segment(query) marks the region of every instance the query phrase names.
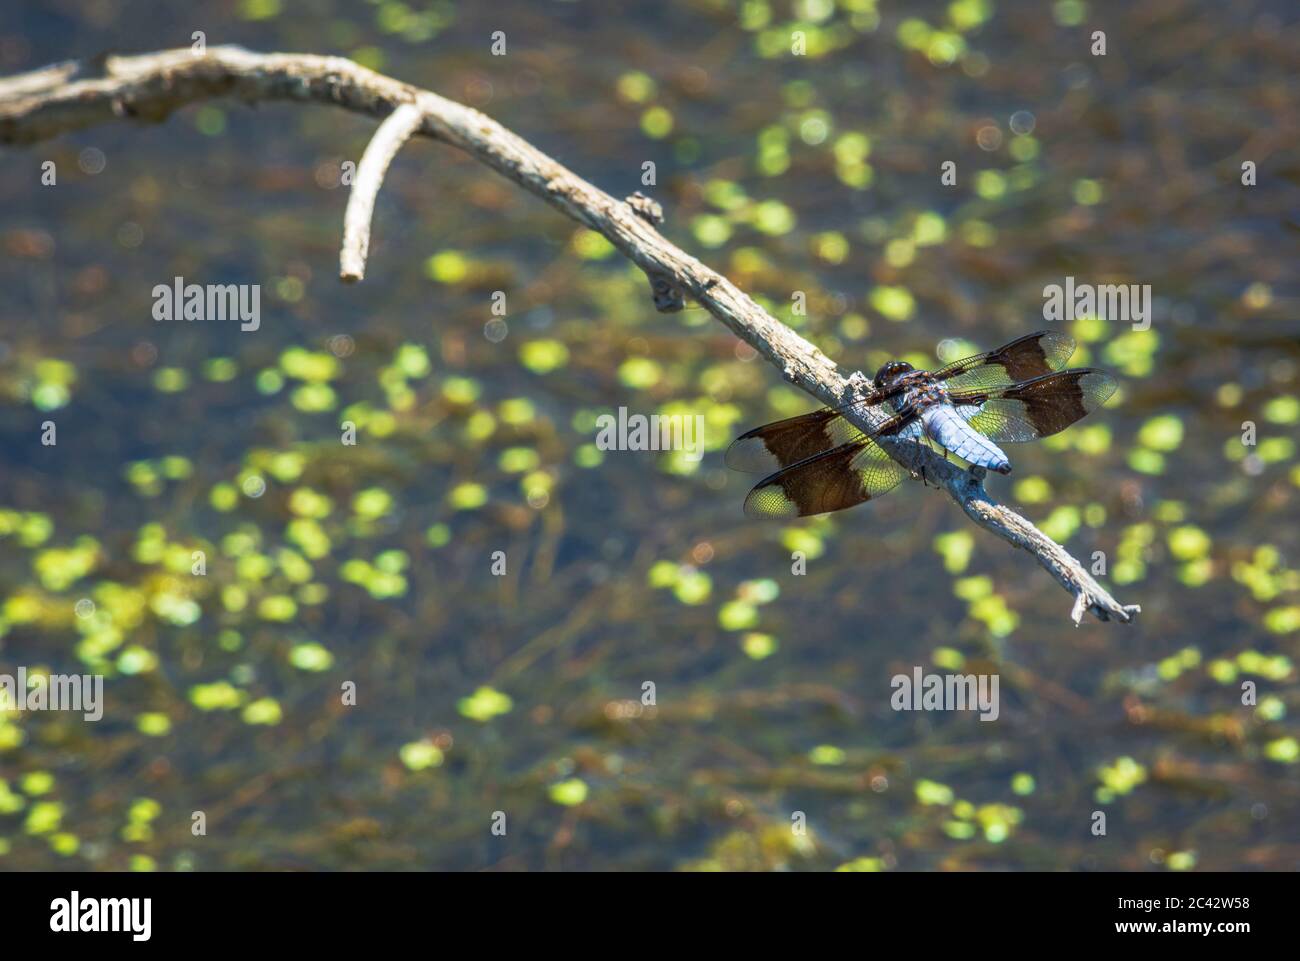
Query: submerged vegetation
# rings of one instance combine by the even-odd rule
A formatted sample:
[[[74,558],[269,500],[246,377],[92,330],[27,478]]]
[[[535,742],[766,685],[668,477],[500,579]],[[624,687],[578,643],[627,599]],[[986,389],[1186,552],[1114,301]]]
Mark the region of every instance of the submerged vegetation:
[[[0,441],[0,669],[105,675],[105,719],[0,709],[0,867],[172,870],[248,868],[1105,869],[1290,869],[1300,850],[1298,431],[1296,175],[1261,137],[1297,112],[1278,29],[1285,6],[1172,4],[1162,25],[1083,1],[878,4],[871,0],[679,0],[617,15],[575,4],[331,3],[243,0],[225,42],[340,54],[481,108],[612,192],[646,189],[664,203],[667,230],[847,368],[871,371],[895,356],[925,367],[1042,327],[1043,289],[1066,275],[1153,286],[1157,305],[1149,330],[1092,315],[1060,323],[1080,341],[1073,363],[1107,366],[1124,384],[1107,410],[1038,446],[1016,448],[1002,495],[1145,610],[1137,626],[1070,625],[1061,592],[1031,560],[971,527],[950,502],[917,484],[847,514],[764,527],[741,517],[746,478],[728,476],[718,453],[739,430],[814,406],[702,310],[656,314],[643,276],[607,243],[441,146],[413,145],[397,159],[380,197],[366,283],[346,289],[335,278],[342,161],[359,156],[373,124],[329,110],[211,102],[159,127],[103,127],[0,158]],[[0,13],[3,73],[112,46],[175,45],[133,0],[113,0],[114,27]],[[890,677],[913,668],[1001,674],[1000,719],[891,711]],[[175,277],[262,285],[263,323],[154,321],[149,291]],[[601,450],[596,419],[619,409],[705,417],[705,456]],[[43,159],[56,161],[58,186],[33,189]],[[1258,162],[1259,186],[1240,185],[1241,160]],[[1108,32],[1108,56],[1089,55],[1092,30]],[[489,54],[491,31],[507,31],[508,55]]]

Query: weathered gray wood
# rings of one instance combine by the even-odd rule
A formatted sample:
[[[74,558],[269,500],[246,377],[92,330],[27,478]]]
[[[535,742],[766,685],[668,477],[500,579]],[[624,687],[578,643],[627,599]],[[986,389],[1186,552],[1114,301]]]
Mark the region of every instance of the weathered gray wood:
[[[188,49],[106,58],[100,63],[64,63],[0,81],[0,145],[31,144],[98,123],[125,118],[157,122],[184,105],[215,97],[232,97],[248,102],[287,100],[325,103],[383,118],[404,104],[419,112],[418,133],[457,147],[603,236],[648,275],[659,309],[677,309],[683,295],[693,298],[777,368],[787,380],[821,402],[833,406],[851,401],[862,380],[849,381],[821,351],[774,318],[725,278],[666,240],[657,230],[644,198],[621,201],[603,192],[479,111],[372,71],[343,58],[303,54],[261,54],[226,45],[198,54]],[[1100,619],[1131,623],[1141,608],[1119,603],[1066,551],[1021,515],[991,499],[983,488],[983,471],[961,469],[921,444],[890,443],[890,455],[927,482],[942,486],[974,523],[1031,554],[1076,599],[1070,615],[1077,625],[1087,611]],[[406,123],[391,126],[377,149],[375,191],[389,160],[407,134]],[[343,272],[356,267],[345,244]]]
[[[367,147],[358,166],[345,213],[343,240],[340,255],[340,279],[347,283],[363,280],[369,248],[371,222],[376,198],[389,164],[403,145],[423,123],[423,113],[414,104],[401,104],[380,125]]]

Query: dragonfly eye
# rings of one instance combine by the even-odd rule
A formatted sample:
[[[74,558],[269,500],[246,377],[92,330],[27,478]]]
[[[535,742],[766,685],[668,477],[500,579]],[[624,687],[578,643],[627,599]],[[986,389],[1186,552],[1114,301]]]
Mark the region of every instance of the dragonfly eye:
[[[913,366],[906,362],[894,360],[886,363],[880,368],[875,377],[874,384],[878,389],[886,386],[899,376],[913,370]]]

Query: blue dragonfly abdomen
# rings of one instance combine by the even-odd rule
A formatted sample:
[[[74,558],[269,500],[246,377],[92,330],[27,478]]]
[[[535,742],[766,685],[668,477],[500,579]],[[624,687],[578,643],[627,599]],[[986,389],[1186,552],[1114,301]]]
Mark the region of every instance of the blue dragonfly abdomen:
[[[1009,473],[1011,468],[1007,455],[989,439],[975,429],[950,405],[940,403],[923,410],[920,416],[926,435],[943,447],[970,463],[1003,473]]]

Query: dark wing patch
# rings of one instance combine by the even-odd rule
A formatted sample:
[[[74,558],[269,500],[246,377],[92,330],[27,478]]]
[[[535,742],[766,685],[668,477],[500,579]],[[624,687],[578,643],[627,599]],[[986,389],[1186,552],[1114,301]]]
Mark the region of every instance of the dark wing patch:
[[[731,444],[725,454],[724,461],[729,468],[748,473],[771,473],[847,443],[863,439],[865,435],[842,416],[842,409],[823,408],[815,411],[762,426],[744,433]]]
[[[1019,383],[986,391],[970,390],[950,393],[951,403],[972,427],[996,443],[1030,441],[1060,432],[1104,404],[1117,388],[1116,380],[1104,371],[1093,369],[1076,369],[1049,374]]]
[[[1075,350],[1075,341],[1070,335],[1055,331],[1040,331],[1022,337],[992,351],[958,360],[933,373],[935,380],[945,381],[949,391],[988,388],[1006,385],[1038,377],[1061,369]]]
[[[821,514],[851,507],[887,493],[907,475],[907,471],[890,457],[882,447],[865,437],[823,452],[784,469],[764,479],[749,492],[744,504],[744,512],[751,517],[791,517]]]

